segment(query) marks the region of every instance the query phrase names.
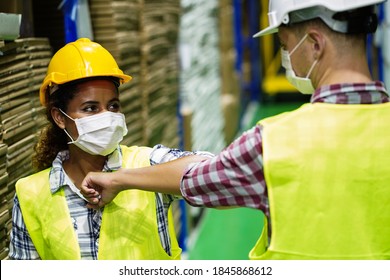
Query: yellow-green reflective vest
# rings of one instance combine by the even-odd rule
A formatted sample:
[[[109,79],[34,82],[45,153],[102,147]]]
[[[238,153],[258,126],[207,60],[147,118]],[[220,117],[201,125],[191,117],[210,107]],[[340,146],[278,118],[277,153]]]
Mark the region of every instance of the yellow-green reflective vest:
[[[249,254],[250,259],[390,259],[390,103],[371,105],[343,105],[316,103],[303,105],[300,109],[260,121],[263,126],[264,171],[268,189],[272,230],[271,242],[268,247],[266,227],[256,245]]]
[[[178,245],[174,229],[171,209],[169,213],[169,230],[171,241],[171,257],[166,253],[161,244],[157,229],[155,193],[136,190],[122,191],[110,204],[105,206],[102,219],[99,242],[98,259],[118,260],[131,259],[143,260],[154,259],[172,260],[180,259],[181,250]],[[80,249],[65,197],[63,189],[52,195],[49,184],[49,176],[50,168],[40,172],[19,180],[16,185],[16,190],[27,229],[41,259],[48,260],[75,260],[80,259]],[[149,165],[149,155],[152,149],[145,147],[128,147],[122,146],[123,158],[123,168],[135,168]]]

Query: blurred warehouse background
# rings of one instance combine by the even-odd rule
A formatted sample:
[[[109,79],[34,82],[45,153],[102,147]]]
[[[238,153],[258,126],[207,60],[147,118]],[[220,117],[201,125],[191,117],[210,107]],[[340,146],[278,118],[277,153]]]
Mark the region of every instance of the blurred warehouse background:
[[[297,93],[287,81],[281,68],[279,48],[276,37],[272,35],[253,39],[252,35],[268,24],[267,17],[268,0],[55,0],[48,1],[27,0],[0,1],[0,247],[0,259],[7,259],[15,181],[32,173],[31,157],[38,132],[45,122],[38,96],[38,91],[47,69],[51,56],[66,43],[81,37],[87,37],[101,44],[112,53],[122,70],[133,77],[132,82],[122,86],[120,96],[129,131],[123,144],[152,146],[159,143],[188,150],[206,150],[216,153],[220,151],[240,133],[252,126],[261,118],[294,109],[311,98]],[[214,210],[190,207],[181,200],[175,206],[176,230],[185,253],[184,257],[190,259],[247,259],[247,253],[257,240],[262,224],[261,213],[248,209]],[[390,84],[390,18],[390,6],[388,2],[379,8],[380,27],[376,35],[368,38],[368,55],[373,76]]]

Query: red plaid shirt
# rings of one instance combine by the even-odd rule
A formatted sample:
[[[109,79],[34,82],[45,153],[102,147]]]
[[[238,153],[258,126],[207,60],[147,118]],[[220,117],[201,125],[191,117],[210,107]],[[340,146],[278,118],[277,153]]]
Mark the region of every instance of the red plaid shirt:
[[[262,210],[267,217],[269,217],[269,207],[267,191],[267,184],[264,178],[263,165],[262,128],[259,124],[244,133],[218,155],[210,159],[192,165],[185,171],[181,185],[181,191],[183,196],[188,203],[194,206],[218,207],[225,206],[237,206],[253,208]],[[382,82],[373,82],[366,84],[362,83],[352,84],[338,84],[330,86],[325,86],[316,90],[311,99],[311,103],[320,102],[339,104],[369,104],[384,103],[389,101],[389,97],[384,85]]]

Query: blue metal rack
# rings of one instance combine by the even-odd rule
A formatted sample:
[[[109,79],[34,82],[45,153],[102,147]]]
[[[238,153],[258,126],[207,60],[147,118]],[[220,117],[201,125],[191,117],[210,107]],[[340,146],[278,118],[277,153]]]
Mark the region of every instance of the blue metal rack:
[[[73,42],[79,38],[84,37],[91,38],[89,39],[93,40],[92,28],[90,20],[90,16],[88,2],[87,0],[63,0],[58,7],[63,11],[64,21],[65,43]]]
[[[244,111],[249,102],[257,102],[261,101],[261,79],[260,56],[259,38],[253,38],[253,36],[260,28],[259,22],[260,8],[259,1],[247,0],[233,0],[234,43],[237,57],[236,60],[235,69],[239,75],[239,80],[241,84],[241,89],[242,93],[241,100],[242,111]],[[249,80],[247,82],[243,76],[243,65],[246,58],[249,58],[250,72]]]
[[[72,42],[78,39],[77,30],[76,11],[78,3],[78,0],[63,0],[59,6],[62,9],[64,17],[65,42],[66,43]]]

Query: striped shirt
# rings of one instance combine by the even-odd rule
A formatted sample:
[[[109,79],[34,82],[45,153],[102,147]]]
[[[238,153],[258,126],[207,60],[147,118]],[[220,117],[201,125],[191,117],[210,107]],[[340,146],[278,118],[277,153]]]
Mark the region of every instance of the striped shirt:
[[[54,193],[63,188],[65,195],[74,229],[77,235],[79,243],[81,255],[81,259],[88,259],[93,260],[97,259],[99,243],[99,239],[100,229],[104,208],[97,210],[87,209],[86,202],[78,190],[66,174],[63,168],[62,163],[69,158],[69,151],[61,151],[57,156],[53,162],[49,177],[51,192]],[[29,260],[40,258],[30,237],[25,225],[17,196],[15,194],[12,220],[13,224],[11,235],[10,250],[9,255],[10,259]],[[156,202],[157,226],[162,246],[169,255],[171,251],[171,243],[168,228],[168,210],[172,202],[176,197],[159,193],[156,193]],[[162,163],[185,156],[195,154],[207,155],[209,153],[193,152],[183,152],[179,150],[167,148],[161,145],[156,145],[150,156],[150,161],[151,165]],[[122,164],[122,157],[120,149],[118,149],[109,156],[102,170],[108,172],[114,171],[120,168]]]
[[[269,220],[269,204],[267,192],[267,186],[264,176],[263,163],[262,128],[259,124],[244,133],[217,156],[199,163],[191,164],[184,174],[181,184],[181,191],[183,196],[188,203],[194,206],[218,207],[225,206],[237,206],[253,208],[262,210]],[[373,104],[389,102],[389,96],[383,83],[378,81],[366,84],[362,83],[350,84],[339,84],[321,87],[314,92],[311,98],[311,103],[320,102],[339,104]]]

